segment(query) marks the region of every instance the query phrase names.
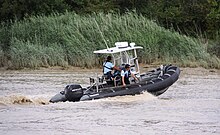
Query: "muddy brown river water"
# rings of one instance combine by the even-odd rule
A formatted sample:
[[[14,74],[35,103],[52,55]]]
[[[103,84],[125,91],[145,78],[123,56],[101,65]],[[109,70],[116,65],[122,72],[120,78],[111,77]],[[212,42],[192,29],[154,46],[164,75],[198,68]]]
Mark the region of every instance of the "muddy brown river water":
[[[147,93],[141,95],[118,97],[89,101],[79,102],[64,102],[52,104],[48,102],[51,97],[63,89],[67,84],[78,83],[84,86],[88,86],[88,76],[96,76],[95,70],[72,70],[74,69],[67,70],[47,69],[30,71],[30,70],[14,71],[0,70],[0,135],[37,135],[41,134],[62,135],[134,135],[150,135],[173,134],[190,135],[194,134],[199,135],[220,135],[220,70],[208,70],[200,68],[191,69],[189,68],[182,68],[181,76],[177,82],[173,85],[161,96],[155,97]]]

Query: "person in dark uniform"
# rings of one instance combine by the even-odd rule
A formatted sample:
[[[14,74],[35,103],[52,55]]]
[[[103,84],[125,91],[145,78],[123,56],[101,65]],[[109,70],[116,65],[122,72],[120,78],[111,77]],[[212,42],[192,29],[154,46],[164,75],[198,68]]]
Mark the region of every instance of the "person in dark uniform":
[[[128,64],[126,64],[124,69],[122,69],[121,74],[121,82],[123,86],[126,86],[126,84],[130,84],[129,77],[131,76],[136,80],[138,80],[136,76],[132,73],[131,73],[130,69],[130,65]]]

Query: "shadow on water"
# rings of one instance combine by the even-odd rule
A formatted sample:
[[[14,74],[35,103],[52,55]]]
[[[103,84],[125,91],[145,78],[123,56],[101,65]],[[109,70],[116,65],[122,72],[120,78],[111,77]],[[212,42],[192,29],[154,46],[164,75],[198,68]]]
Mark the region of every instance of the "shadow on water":
[[[162,100],[172,100],[172,98],[170,97],[160,97],[157,99]]]

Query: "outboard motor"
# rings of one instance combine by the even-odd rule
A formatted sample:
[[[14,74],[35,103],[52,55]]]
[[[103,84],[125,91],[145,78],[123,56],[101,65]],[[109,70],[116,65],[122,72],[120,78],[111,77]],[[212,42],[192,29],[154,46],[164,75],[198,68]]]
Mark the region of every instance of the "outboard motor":
[[[64,91],[65,93],[65,97],[66,97],[68,101],[73,101],[73,102],[77,101],[81,100],[80,99],[83,95],[83,91],[81,86],[77,84],[73,84],[71,85],[67,85]]]

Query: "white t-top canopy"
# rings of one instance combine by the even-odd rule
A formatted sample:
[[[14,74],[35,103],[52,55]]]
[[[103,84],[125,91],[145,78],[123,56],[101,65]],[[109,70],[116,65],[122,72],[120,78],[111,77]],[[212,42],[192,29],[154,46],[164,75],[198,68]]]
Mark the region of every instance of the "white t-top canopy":
[[[135,45],[134,43],[130,43],[130,45],[129,47],[127,42],[117,42],[115,43],[116,47],[113,47],[105,49],[94,51],[94,53],[98,54],[96,53],[103,54],[112,54],[121,52],[126,51],[137,49],[143,49],[143,47],[139,46],[135,46]]]

